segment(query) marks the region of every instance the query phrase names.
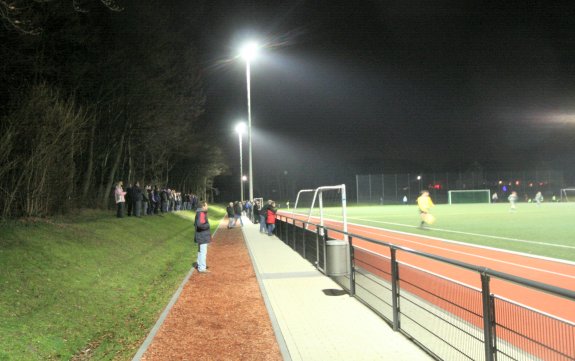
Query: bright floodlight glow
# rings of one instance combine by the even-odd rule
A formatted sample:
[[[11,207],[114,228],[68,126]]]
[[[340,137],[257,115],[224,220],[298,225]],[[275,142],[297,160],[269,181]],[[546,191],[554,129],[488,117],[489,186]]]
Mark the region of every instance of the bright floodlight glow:
[[[243,45],[240,51],[240,54],[243,59],[249,62],[254,59],[257,54],[259,47],[258,43],[252,41],[247,43]]]
[[[421,180],[421,176],[419,174],[417,177],[417,180]]]
[[[246,129],[246,125],[245,122],[241,122],[236,125],[235,130],[240,135],[244,133]]]
[[[242,176],[242,181],[247,181],[248,177],[245,175]]]

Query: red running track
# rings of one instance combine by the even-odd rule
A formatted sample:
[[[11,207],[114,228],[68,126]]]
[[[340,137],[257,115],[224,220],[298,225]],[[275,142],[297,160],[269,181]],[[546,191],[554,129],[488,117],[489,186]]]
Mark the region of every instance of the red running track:
[[[348,223],[348,233],[436,255],[487,268],[570,290],[575,291],[575,264],[556,260],[542,258],[496,249],[465,244],[431,237],[400,232],[390,231],[378,228]],[[508,282],[493,280],[491,288],[492,293],[575,323],[575,305],[572,301],[550,295],[537,292],[529,293],[527,288],[513,285]],[[399,252],[398,257],[399,261],[430,271],[477,288],[481,287],[479,276],[463,272],[457,267],[404,252]],[[389,251],[387,247],[354,238],[354,245],[389,257]],[[341,222],[324,221],[324,226],[336,229],[342,230]],[[428,230],[431,235],[434,230]]]
[[[575,263],[538,257],[496,249],[472,245],[431,237],[387,230],[362,225],[348,224],[348,233],[428,253],[525,278],[570,290],[575,291]],[[498,296],[521,304],[552,316],[575,323],[575,302],[563,298],[498,279],[492,278],[490,285],[492,293]],[[481,281],[478,273],[463,271],[458,267],[405,252],[399,251],[396,256],[399,262],[417,267],[479,289],[481,288]],[[390,248],[354,238],[353,243],[355,247],[365,249],[388,257]],[[324,225],[330,228],[341,230],[342,226],[341,222],[329,221],[324,221]],[[536,331],[535,339],[547,339],[558,335],[545,335],[540,331]],[[568,355],[575,354],[575,345],[571,345],[564,349]],[[509,315],[498,315],[500,321],[506,322]],[[294,217],[290,213],[284,216]],[[429,230],[429,234],[433,234],[433,230]]]

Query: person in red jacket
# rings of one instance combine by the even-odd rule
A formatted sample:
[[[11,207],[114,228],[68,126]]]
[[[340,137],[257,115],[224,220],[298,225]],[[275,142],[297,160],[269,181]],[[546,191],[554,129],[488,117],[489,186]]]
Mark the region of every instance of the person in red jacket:
[[[266,210],[266,222],[268,234],[270,236],[272,236],[275,228],[276,213],[277,213],[276,203],[273,200],[268,206]]]

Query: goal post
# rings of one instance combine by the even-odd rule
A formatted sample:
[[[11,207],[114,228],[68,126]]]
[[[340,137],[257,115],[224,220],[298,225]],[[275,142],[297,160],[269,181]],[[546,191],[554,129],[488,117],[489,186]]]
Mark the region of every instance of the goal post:
[[[479,190],[452,190],[448,191],[448,203],[451,204],[478,203],[491,203],[491,193],[489,189],[481,189]]]
[[[560,190],[560,201],[563,202],[571,202],[575,201],[575,187],[570,187],[572,188],[564,188]]]
[[[347,219],[347,209],[346,188],[345,184],[331,186],[324,186],[313,189],[302,190],[298,193],[292,214],[294,218],[304,219],[309,223],[304,225],[304,229],[308,229],[307,225],[311,223],[317,225],[315,232],[321,236],[316,238],[316,267],[330,277],[350,277],[351,267],[351,255],[352,249],[349,241]],[[329,225],[330,231],[324,234],[326,223]]]
[[[324,186],[313,189],[300,190],[297,195],[295,203],[292,212],[292,214],[295,218],[296,214],[307,216],[307,222],[311,222],[312,218],[317,217],[319,220],[319,225],[323,227],[325,222],[326,209],[329,209],[338,213],[341,208],[341,216],[344,235],[347,231],[347,209],[346,189],[345,184],[331,186]],[[324,196],[330,192],[331,198],[327,199]],[[332,196],[334,191],[337,196]],[[347,235],[344,236],[347,240]]]

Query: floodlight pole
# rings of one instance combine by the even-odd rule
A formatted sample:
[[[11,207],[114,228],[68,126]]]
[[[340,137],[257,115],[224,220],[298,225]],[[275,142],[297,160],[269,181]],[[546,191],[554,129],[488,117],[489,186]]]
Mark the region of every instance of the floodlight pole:
[[[251,79],[250,72],[250,60],[246,58],[246,69],[247,91],[247,96],[248,118],[248,141],[249,163],[249,201],[253,200],[253,177],[252,154],[252,141],[251,118],[251,96],[250,77]],[[242,187],[242,194],[243,192],[243,185]]]
[[[238,130],[239,146],[240,166],[240,176],[241,196],[241,200],[243,203],[244,199],[244,195],[243,176],[243,166],[242,147],[242,132]]]

